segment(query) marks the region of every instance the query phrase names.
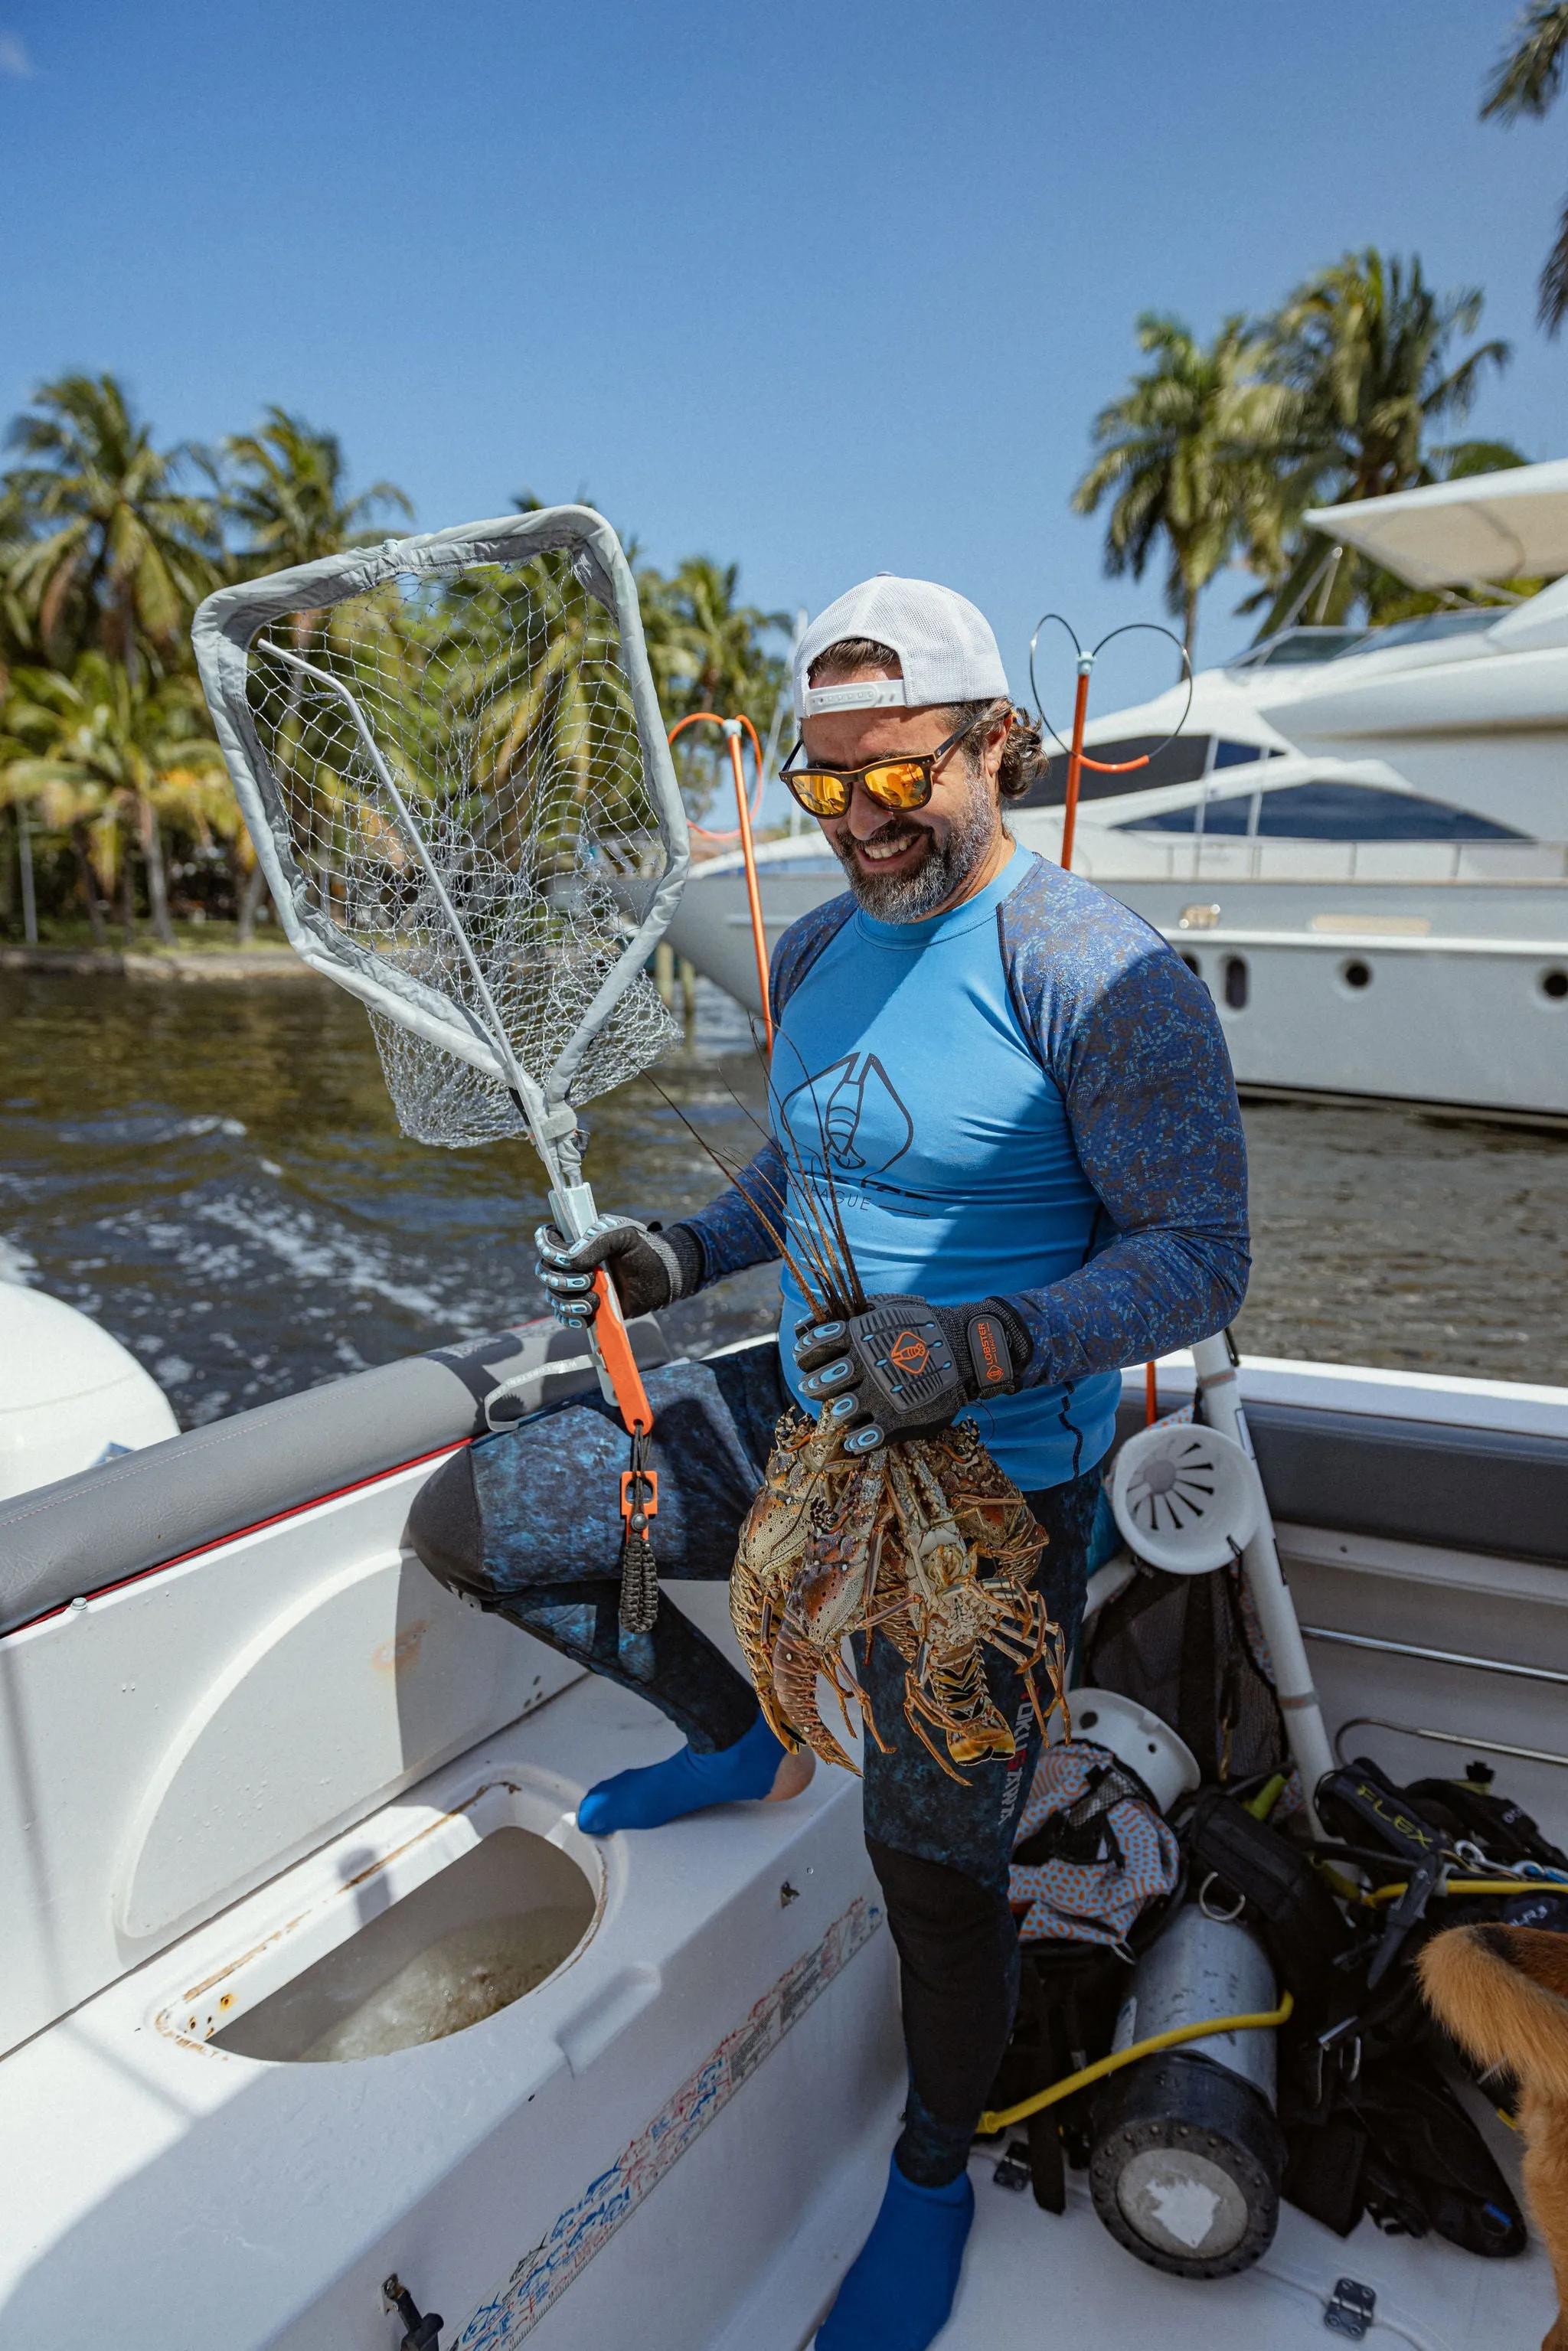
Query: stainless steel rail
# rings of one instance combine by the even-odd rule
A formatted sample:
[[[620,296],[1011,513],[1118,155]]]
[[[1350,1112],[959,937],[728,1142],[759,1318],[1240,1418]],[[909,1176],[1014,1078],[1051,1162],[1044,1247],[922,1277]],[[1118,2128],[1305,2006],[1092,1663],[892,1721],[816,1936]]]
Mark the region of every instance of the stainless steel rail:
[[[1505,1675],[1560,1686],[1568,1686],[1568,1671],[1529,1666],[1487,1656],[1455,1652],[1303,1624],[1300,1628],[1304,1638],[1325,1643]]]
[[[1466,1750],[1492,1753],[1514,1760],[1524,1760],[1568,1769],[1568,1755],[1506,1743],[1482,1737],[1469,1737],[1447,1731],[1396,1722],[1385,1718],[1357,1717],[1342,1723],[1334,1735],[1333,1747],[1336,1759],[1342,1766],[1346,1762],[1343,1742],[1352,1731],[1367,1728],[1380,1729],[1400,1735]]]

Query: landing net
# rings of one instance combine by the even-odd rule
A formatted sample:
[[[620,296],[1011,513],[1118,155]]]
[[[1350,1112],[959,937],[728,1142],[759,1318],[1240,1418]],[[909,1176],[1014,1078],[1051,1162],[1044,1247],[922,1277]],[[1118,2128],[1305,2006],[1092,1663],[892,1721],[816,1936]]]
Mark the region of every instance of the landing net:
[[[565,1113],[654,1062],[679,1034],[643,968],[685,870],[685,836],[643,650],[630,572],[607,525],[578,508],[396,544],[225,592],[204,608],[198,646],[214,710],[244,755],[235,780],[287,926],[300,950],[364,998],[402,1129],[421,1142],[455,1148],[546,1127],[570,1132]]]

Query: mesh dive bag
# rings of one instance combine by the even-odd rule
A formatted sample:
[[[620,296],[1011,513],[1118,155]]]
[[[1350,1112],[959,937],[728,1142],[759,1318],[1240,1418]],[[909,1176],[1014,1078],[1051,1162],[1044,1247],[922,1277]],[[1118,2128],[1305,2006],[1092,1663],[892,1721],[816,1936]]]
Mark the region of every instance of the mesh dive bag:
[[[1248,1622],[1245,1589],[1238,1568],[1221,1569],[1200,1575],[1178,1575],[1142,1565],[1129,1584],[1103,1608],[1087,1642],[1081,1679],[1088,1685],[1118,1692],[1145,1706],[1177,1732],[1192,1751],[1204,1782],[1221,1785],[1290,1768],[1278,1698],[1260,1662],[1261,1638]]]

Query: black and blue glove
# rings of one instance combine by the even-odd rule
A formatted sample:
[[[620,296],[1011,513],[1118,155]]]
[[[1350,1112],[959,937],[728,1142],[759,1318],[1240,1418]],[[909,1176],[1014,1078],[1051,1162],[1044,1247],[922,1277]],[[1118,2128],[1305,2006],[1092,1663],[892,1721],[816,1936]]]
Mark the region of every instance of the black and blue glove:
[[[845,1451],[868,1453],[889,1439],[925,1435],[946,1425],[967,1405],[985,1397],[1014,1393],[1033,1353],[1032,1341],[1020,1317],[1006,1301],[992,1297],[975,1305],[939,1308],[915,1295],[875,1296],[864,1311],[849,1318],[797,1324],[794,1353],[804,1394],[823,1405],[823,1416],[846,1428]]]
[[[665,1229],[624,1216],[600,1216],[589,1234],[576,1243],[569,1242],[552,1223],[536,1229],[537,1269],[557,1319],[568,1327],[581,1328],[592,1322],[600,1302],[592,1286],[596,1269],[606,1268],[626,1320],[657,1311],[702,1287],[704,1265],[701,1245],[695,1234],[680,1224]]]

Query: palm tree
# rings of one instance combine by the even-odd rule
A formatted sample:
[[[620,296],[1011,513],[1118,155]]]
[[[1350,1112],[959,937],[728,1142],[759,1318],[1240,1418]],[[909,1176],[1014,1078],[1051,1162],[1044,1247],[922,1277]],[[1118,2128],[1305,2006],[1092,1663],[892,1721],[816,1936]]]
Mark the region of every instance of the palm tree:
[[[1304,508],[1383,496],[1458,474],[1521,461],[1507,444],[1464,442],[1429,447],[1428,430],[1469,414],[1487,370],[1502,371],[1512,354],[1506,341],[1489,340],[1455,360],[1454,342],[1475,334],[1484,298],[1476,287],[1439,297],[1427,285],[1418,256],[1404,261],[1369,247],[1319,272],[1294,291],[1274,318],[1263,322],[1260,363],[1265,376],[1286,395],[1273,455],[1271,507],[1266,530],[1254,533],[1248,559],[1266,580],[1265,591],[1241,609],[1270,603],[1260,634],[1269,635],[1300,607],[1325,560],[1324,544],[1301,525]],[[1349,550],[1328,572],[1312,612],[1316,620],[1341,621],[1361,601],[1377,616],[1390,595],[1407,599],[1410,592]]]
[[[10,588],[30,617],[47,659],[68,668],[76,652],[93,643],[136,671],[144,652],[163,670],[179,664],[189,613],[218,575],[212,502],[180,490],[177,480],[188,451],[159,452],[116,376],[72,374],[38,387],[29,409],[13,423],[7,440],[24,460],[4,478],[7,502],[26,521],[29,534],[8,565]]]
[[[0,763],[8,799],[39,797],[47,823],[70,830],[79,866],[89,861],[108,893],[129,838],[135,837],[143,858],[154,928],[162,945],[174,946],[159,826],[160,815],[173,817],[186,830],[210,830],[223,761],[216,744],[204,732],[201,696],[193,680],[176,676],[149,684],[99,651],[80,654],[68,677],[52,670],[21,666],[13,674],[6,704],[7,741],[0,745]],[[96,944],[102,944],[101,912],[89,884],[87,905]],[[86,844],[89,828],[97,829],[96,853],[89,855]]]
[[[737,602],[739,566],[722,566],[708,557],[689,557],[667,578],[650,566],[637,570],[639,594],[651,664],[667,726],[696,712],[710,711],[727,717],[747,715],[766,740],[789,686],[789,664],[766,648],[765,638],[789,627],[789,615]],[[675,747],[676,763],[695,812],[700,815],[720,785],[721,744],[687,733]]]
[[[1496,68],[1481,109],[1481,119],[1494,117],[1511,123],[1526,114],[1543,119],[1560,93],[1568,59],[1568,0],[1531,0],[1515,25],[1513,45]],[[1549,336],[1555,336],[1568,314],[1568,204],[1566,201],[1560,215],[1556,238],[1540,276],[1538,319]]]
[[[388,507],[411,519],[414,509],[404,492],[391,481],[380,480],[351,497],[347,493],[345,459],[338,436],[320,431],[277,404],[268,405],[256,432],[226,437],[220,456],[205,460],[225,517],[246,534],[248,544],[237,553],[236,565],[245,577],[290,568],[375,540],[371,517]],[[235,870],[238,944],[248,946],[267,883],[254,854],[246,860],[236,840]],[[296,615],[292,632],[294,650],[304,653],[313,630],[308,615]],[[291,690],[298,702],[298,680]]]
[[[413,509],[405,493],[391,481],[378,481],[350,498],[345,486],[346,464],[340,441],[276,404],[269,404],[256,432],[226,437],[216,468],[223,512],[248,534],[248,545],[237,558],[247,576],[306,563],[375,539],[377,532],[369,526],[379,510],[391,508],[412,519]]]
[[[1176,318],[1146,312],[1137,320],[1137,341],[1155,364],[1133,377],[1126,393],[1102,410],[1092,430],[1101,454],[1073,492],[1073,510],[1089,515],[1112,497],[1103,553],[1106,574],[1140,579],[1158,541],[1167,551],[1166,609],[1181,619],[1188,655],[1193,650],[1200,591],[1242,541],[1267,537],[1269,471],[1262,454],[1276,445],[1291,404],[1282,388],[1259,381],[1257,339],[1239,316],[1228,318],[1207,350]]]

